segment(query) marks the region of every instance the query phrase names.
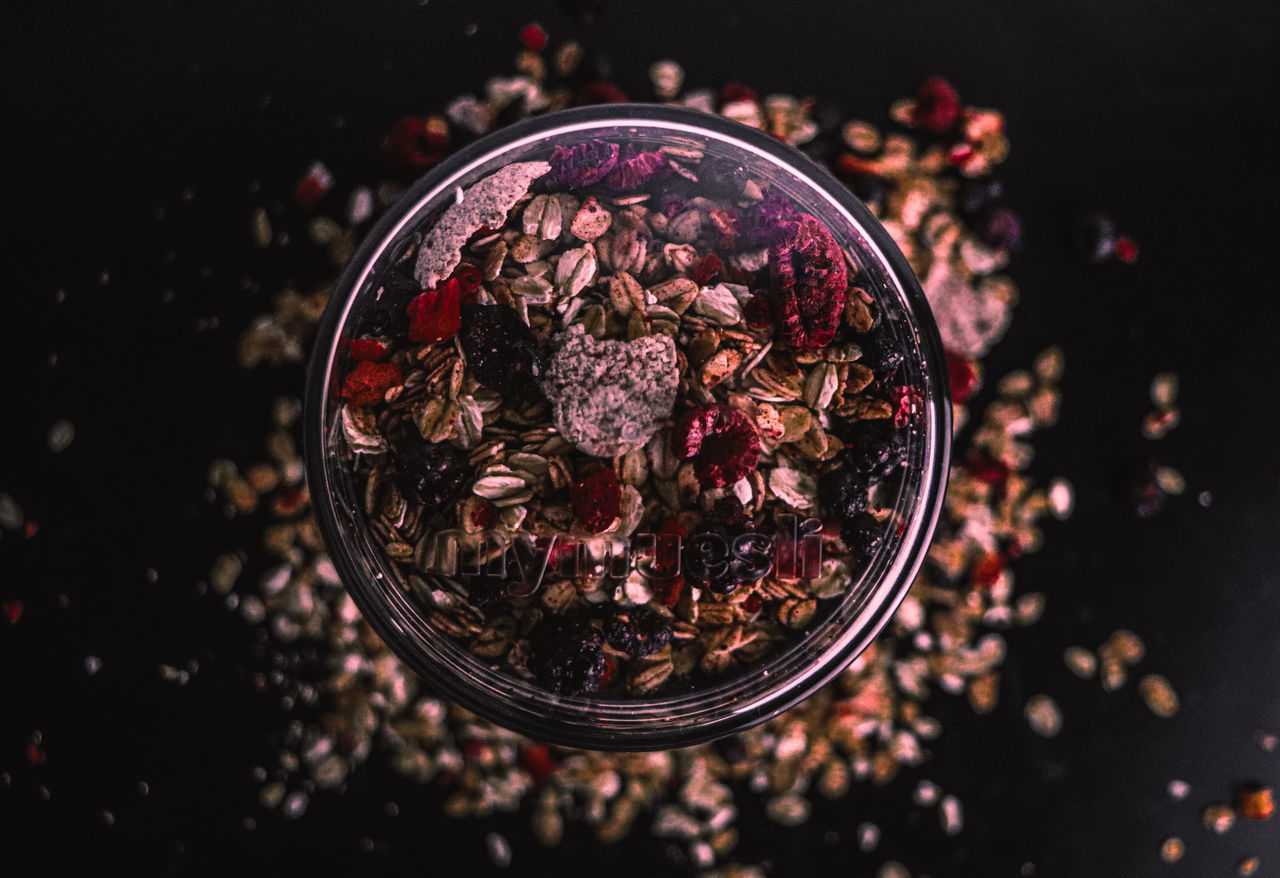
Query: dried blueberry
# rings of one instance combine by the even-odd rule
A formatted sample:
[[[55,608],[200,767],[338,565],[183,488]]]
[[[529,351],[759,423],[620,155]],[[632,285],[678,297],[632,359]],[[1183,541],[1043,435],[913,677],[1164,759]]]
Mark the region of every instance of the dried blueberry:
[[[851,467],[842,466],[823,475],[818,481],[818,498],[822,508],[829,514],[840,519],[850,519],[867,510],[869,481],[865,475],[854,471]]]
[[[764,535],[753,533],[749,523],[734,524],[714,520],[687,540],[684,547],[682,567],[686,581],[695,587],[704,588],[718,594],[729,594],[742,585],[760,581],[772,571],[772,559],[768,551],[769,540]]]
[[[864,512],[845,522],[841,532],[841,537],[852,556],[859,560],[868,560],[879,548],[883,541],[884,527],[871,513]]]
[[[894,429],[887,420],[864,420],[855,422],[841,437],[847,446],[841,454],[841,459],[850,471],[865,478],[872,485],[891,475],[904,461],[906,456],[906,443],[900,432]]]
[[[901,349],[894,339],[886,332],[877,332],[873,329],[866,335],[859,337],[858,343],[862,353],[860,362],[872,369],[882,384],[888,381],[904,361],[904,356]]]
[[[391,439],[392,455],[395,464],[397,484],[404,494],[419,499],[431,514],[455,498],[471,478],[472,472],[466,454],[452,445],[425,441],[412,428],[401,430]]]
[[[599,687],[608,665],[603,649],[604,636],[583,620],[552,616],[540,623],[531,637],[531,654],[528,665],[538,683],[550,691],[564,695],[580,695],[595,692]]]
[[[605,638],[611,646],[624,652],[632,658],[640,658],[659,652],[671,641],[672,631],[669,619],[659,612],[643,607],[618,611],[605,627]]]
[[[536,390],[544,368],[544,358],[535,335],[514,310],[505,306],[473,304],[462,308],[462,327],[460,337],[467,364],[475,378],[484,386],[504,394],[530,393]]]

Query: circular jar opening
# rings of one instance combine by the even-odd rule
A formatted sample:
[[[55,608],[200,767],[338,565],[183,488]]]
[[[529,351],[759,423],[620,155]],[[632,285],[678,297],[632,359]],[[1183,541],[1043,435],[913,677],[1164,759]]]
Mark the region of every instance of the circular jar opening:
[[[305,421],[307,480],[333,564],[366,620],[404,662],[439,692],[488,719],[539,740],[597,749],[644,750],[692,745],[760,723],[813,693],[861,652],[889,620],[922,564],[942,503],[949,460],[950,404],[943,350],[924,296],[904,258],[868,209],[826,171],[763,132],[699,111],[665,106],[615,105],[557,112],[506,127],[458,152],[413,185],[378,223],[343,274],[322,319],[310,368]]]

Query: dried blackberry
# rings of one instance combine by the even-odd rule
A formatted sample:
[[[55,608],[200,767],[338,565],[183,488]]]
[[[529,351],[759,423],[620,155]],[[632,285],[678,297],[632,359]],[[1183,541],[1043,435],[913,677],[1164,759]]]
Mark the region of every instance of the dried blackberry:
[[[883,541],[884,527],[871,513],[863,512],[846,521],[841,532],[841,537],[853,558],[860,561],[866,561],[879,549]]]
[[[607,660],[603,652],[604,635],[583,620],[552,616],[540,623],[532,635],[532,653],[527,665],[538,683],[550,691],[564,695],[590,694],[598,689],[607,667]]]
[[[410,430],[404,429],[393,436],[391,442],[397,483],[403,494],[419,499],[430,513],[452,501],[471,480],[472,470],[465,453],[450,444],[428,442]]]
[[[842,519],[850,519],[867,510],[869,481],[865,475],[857,472],[848,466],[842,466],[823,475],[818,481],[818,498],[822,508],[830,515]]]
[[[406,310],[411,301],[423,292],[418,283],[391,269],[382,278],[381,294],[364,310],[356,334],[363,336],[379,336],[402,337],[408,334],[410,321]]]
[[[887,421],[879,420],[856,421],[841,437],[847,446],[841,455],[841,459],[850,471],[870,484],[875,484],[889,476],[906,460],[906,443],[903,435]]]
[[[484,386],[504,394],[530,393],[536,390],[544,369],[545,361],[536,337],[514,310],[502,305],[473,304],[463,307],[460,339],[467,364],[475,378]]]
[[[862,352],[859,362],[871,368],[876,375],[878,383],[883,384],[889,380],[901,365],[904,359],[904,354],[894,339],[885,331],[876,331],[882,321],[878,315],[871,331],[858,338],[857,342]]]
[[[605,627],[605,638],[611,646],[624,652],[632,658],[640,658],[659,652],[671,641],[672,629],[668,618],[660,613],[644,607],[618,611]]]

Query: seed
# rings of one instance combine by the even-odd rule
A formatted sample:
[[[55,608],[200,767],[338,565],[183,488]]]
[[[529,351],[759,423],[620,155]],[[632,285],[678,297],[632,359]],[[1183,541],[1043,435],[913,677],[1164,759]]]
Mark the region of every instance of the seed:
[[[1024,710],[1025,715],[1033,731],[1042,736],[1047,738],[1056,736],[1061,730],[1062,724],[1062,714],[1056,702],[1050,697],[1046,695],[1036,695],[1029,699]]]
[[[1179,700],[1169,681],[1163,676],[1155,674],[1148,674],[1139,681],[1139,689],[1144,702],[1151,711],[1160,717],[1167,718],[1174,716],[1179,708]]]
[[[1084,679],[1091,677],[1097,672],[1097,659],[1090,651],[1078,646],[1071,646],[1064,651],[1063,658],[1068,668],[1077,676]]]
[[[1228,805],[1220,803],[1214,803],[1205,807],[1202,813],[1202,821],[1205,827],[1217,834],[1224,834],[1231,829],[1235,821],[1235,813]]]

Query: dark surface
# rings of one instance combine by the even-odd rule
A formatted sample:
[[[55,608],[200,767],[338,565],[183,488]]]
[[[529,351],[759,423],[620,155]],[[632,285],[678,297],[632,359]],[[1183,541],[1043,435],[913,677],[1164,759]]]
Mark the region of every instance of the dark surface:
[[[1001,173],[1028,240],[1011,272],[1023,291],[1012,331],[986,362],[996,376],[1056,342],[1067,352],[1062,423],[1037,439],[1036,476],[1067,475],[1079,494],[1074,518],[1047,528],[1045,549],[1015,565],[1019,587],[1049,594],[1046,618],[1010,635],[999,709],[987,718],[942,695],[929,705],[947,729],[930,762],[886,789],[859,788],[792,831],[767,822],[758,796],[740,795],[741,860],[770,860],[775,875],[865,874],[889,856],[930,875],[1057,875],[1228,875],[1244,854],[1261,856],[1263,876],[1280,868],[1280,824],[1240,825],[1221,838],[1199,826],[1199,810],[1249,778],[1280,785],[1280,757],[1253,744],[1255,729],[1280,730],[1280,467],[1274,286],[1279,30],[1274,3],[1172,3],[831,5],[606,3],[594,25],[577,24],[551,2],[468,11],[460,4],[372,4],[359,14],[321,5],[143,3],[38,7],[6,12],[0,73],[5,93],[9,285],[0,348],[6,398],[0,490],[17,497],[40,533],[0,538],[0,599],[25,602],[18,625],[0,624],[0,763],[6,851],[129,863],[138,872],[337,866],[423,875],[445,858],[486,875],[482,836],[495,828],[512,838],[516,871],[655,875],[670,872],[668,851],[642,830],[603,854],[580,830],[563,849],[546,852],[527,836],[527,814],[460,823],[439,817],[439,794],[400,782],[375,758],[340,795],[316,795],[304,819],[289,823],[262,810],[250,766],[271,764],[287,714],[252,682],[265,668],[256,631],[193,588],[217,552],[252,539],[200,499],[211,456],[257,457],[269,399],[293,387],[294,373],[244,373],[234,364],[235,337],[289,276],[298,266],[254,250],[245,231],[251,209],[286,192],[312,159],[322,158],[342,182],[373,180],[377,140],[394,118],[432,111],[509,67],[517,26],[532,18],[609,55],[614,77],[633,96],[648,96],[644,69],[661,56],[682,61],[692,88],[741,79],[760,90],[815,95],[873,122],[928,74],[945,73],[968,99],[1006,112],[1014,152]],[[1067,644],[1094,646],[1119,626],[1139,631],[1149,650],[1139,670],[1166,673],[1182,695],[1183,711],[1169,722],[1150,715],[1131,684],[1115,694],[1070,676],[1059,656]],[[1106,210],[1143,246],[1138,265],[1078,266],[1068,255],[1070,217],[1082,207]],[[1123,500],[1124,476],[1149,454],[1184,471],[1189,489],[1152,520],[1138,520]],[[1157,445],[1138,434],[1152,373],[1179,372],[1184,423]],[[916,777],[928,777],[965,802],[965,832],[944,840],[932,812],[906,802]],[[1027,731],[1020,707],[1035,692],[1050,692],[1064,705],[1065,733],[1046,742]],[[871,858],[856,852],[854,827],[865,818],[881,824],[885,841]],[[44,445],[49,424],[63,416],[76,424],[75,443],[56,457]],[[156,665],[195,660],[200,668],[184,688],[160,680]],[[1187,839],[1188,856],[1175,867],[1159,862],[1158,843],[1173,832]],[[1193,786],[1187,801],[1170,801],[1164,786],[1177,776]],[[47,761],[33,766],[25,751],[36,729]],[[86,654],[104,661],[96,676],[84,672]]]

